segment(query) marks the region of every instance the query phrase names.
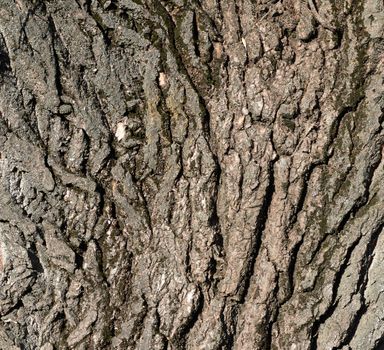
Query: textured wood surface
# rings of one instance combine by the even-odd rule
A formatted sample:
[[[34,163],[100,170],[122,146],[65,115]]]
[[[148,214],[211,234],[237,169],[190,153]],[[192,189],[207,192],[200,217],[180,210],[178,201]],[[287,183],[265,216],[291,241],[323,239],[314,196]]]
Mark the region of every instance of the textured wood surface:
[[[381,264],[384,258],[384,204],[383,131],[384,5],[381,0],[171,0],[45,0],[0,0],[0,349],[141,349],[189,349],[378,350],[384,348],[384,280]]]

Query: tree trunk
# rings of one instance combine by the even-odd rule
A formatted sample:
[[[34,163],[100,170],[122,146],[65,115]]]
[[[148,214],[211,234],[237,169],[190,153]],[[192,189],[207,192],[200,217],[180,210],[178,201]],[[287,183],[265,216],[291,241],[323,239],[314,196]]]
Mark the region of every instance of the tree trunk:
[[[0,270],[0,349],[205,349],[309,349],[384,349],[384,281],[381,264],[384,258],[383,114],[384,106],[384,3],[380,0],[0,0]]]

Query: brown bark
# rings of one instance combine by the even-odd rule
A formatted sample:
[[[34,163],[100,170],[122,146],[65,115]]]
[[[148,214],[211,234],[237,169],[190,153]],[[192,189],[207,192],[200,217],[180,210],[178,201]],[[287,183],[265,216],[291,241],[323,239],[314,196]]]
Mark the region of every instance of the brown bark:
[[[0,5],[0,269],[0,349],[310,349],[381,349],[384,345],[384,282],[380,264],[384,257],[383,214],[383,130],[384,4],[379,0],[240,0],[57,0],[1,0]]]

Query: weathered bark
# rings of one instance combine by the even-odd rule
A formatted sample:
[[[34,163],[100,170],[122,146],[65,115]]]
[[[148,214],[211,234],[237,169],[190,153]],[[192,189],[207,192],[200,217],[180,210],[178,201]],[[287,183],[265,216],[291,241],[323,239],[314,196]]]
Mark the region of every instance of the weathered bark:
[[[1,258],[0,349],[382,349],[384,345],[384,280],[380,263],[384,259],[383,210],[383,128],[384,6],[382,0],[114,0],[0,0],[0,254]]]

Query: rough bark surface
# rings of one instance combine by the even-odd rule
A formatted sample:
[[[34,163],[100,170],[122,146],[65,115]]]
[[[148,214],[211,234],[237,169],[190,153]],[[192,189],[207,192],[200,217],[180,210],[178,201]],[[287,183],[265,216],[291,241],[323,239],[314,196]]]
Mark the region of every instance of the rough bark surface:
[[[383,205],[384,11],[383,0],[50,0],[0,0],[0,349],[267,349],[362,349],[384,349]]]

